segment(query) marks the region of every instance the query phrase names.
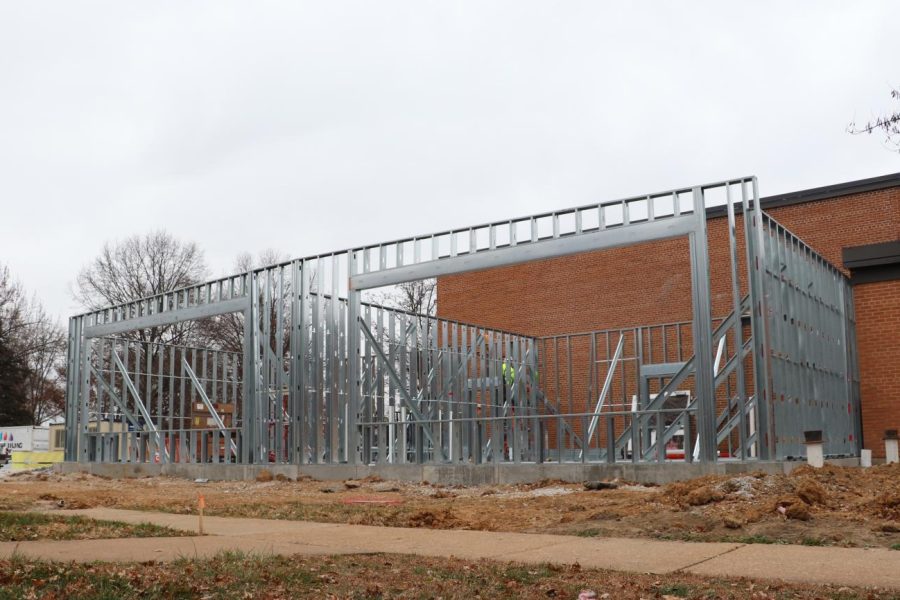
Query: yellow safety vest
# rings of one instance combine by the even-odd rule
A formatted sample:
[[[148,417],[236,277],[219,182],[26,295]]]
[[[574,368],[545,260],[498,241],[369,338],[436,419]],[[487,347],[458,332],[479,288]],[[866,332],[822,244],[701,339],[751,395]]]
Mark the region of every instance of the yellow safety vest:
[[[515,378],[515,371],[514,367],[508,365],[506,360],[502,364],[502,370],[503,376],[506,381],[509,385],[513,385]]]

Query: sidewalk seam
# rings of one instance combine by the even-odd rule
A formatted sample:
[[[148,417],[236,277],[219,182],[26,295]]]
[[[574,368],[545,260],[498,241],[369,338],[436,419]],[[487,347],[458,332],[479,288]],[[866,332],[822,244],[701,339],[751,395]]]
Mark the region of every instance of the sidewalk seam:
[[[738,550],[742,548],[746,547],[746,544],[740,544],[740,545],[710,557],[701,560],[696,562],[674,570],[675,573],[682,572],[695,567],[699,565],[715,559]]]
[[[559,546],[568,546],[572,544],[572,540],[563,539],[563,540],[555,541],[551,543],[546,543],[539,546],[541,549],[546,548],[553,548]],[[526,549],[524,550],[519,550],[512,552],[500,552],[498,556],[510,555],[527,553],[533,551],[533,549]]]
[[[499,557],[507,557],[505,556],[513,557],[520,554],[526,554],[533,551],[533,549],[527,549],[525,550],[520,550],[512,552],[501,552],[497,554],[491,554],[487,557],[492,560],[495,560]],[[567,546],[571,542],[565,540],[549,544],[545,544],[540,546],[541,549],[557,547],[558,546]],[[508,560],[514,560],[512,557]]]

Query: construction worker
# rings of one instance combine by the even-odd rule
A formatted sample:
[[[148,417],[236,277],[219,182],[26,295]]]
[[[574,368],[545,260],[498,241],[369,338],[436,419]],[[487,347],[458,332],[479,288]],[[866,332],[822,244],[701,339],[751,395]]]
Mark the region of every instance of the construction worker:
[[[503,390],[503,398],[504,404],[507,400],[508,390],[511,390],[515,380],[515,367],[505,359],[504,359],[501,367],[503,383],[504,383]]]
[[[502,373],[507,385],[512,386],[514,382],[515,376],[515,367],[504,358],[502,365]]]

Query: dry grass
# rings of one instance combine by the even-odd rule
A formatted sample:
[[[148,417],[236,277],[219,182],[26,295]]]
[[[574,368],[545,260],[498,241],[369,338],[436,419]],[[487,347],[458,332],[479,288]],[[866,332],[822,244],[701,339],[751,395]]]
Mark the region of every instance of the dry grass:
[[[151,524],[131,524],[115,521],[96,520],[74,516],[65,516],[30,513],[0,512],[0,541],[59,540],[72,540],[184,536],[192,534]]]
[[[476,562],[397,555],[260,557],[226,552],[212,559],[179,561],[169,564],[63,564],[34,561],[0,561],[0,598],[203,598],[517,598],[576,598],[582,590],[593,590],[598,598],[621,599],[656,598],[724,599],[728,598],[761,600],[786,598],[809,599],[830,598],[879,600],[897,597],[890,592],[835,587],[753,582],[740,579],[707,578],[682,574],[661,576],[582,569],[576,566],[526,565],[485,561]]]

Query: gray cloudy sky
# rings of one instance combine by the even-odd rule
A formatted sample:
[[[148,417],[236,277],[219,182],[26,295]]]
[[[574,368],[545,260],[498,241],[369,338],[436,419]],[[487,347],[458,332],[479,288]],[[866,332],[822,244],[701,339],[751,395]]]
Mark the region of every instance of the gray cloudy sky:
[[[879,138],[847,135],[846,124],[890,108],[889,87],[900,85],[900,2],[525,2],[164,2],[0,1],[0,259],[61,318],[77,310],[68,290],[77,271],[108,240],[161,227],[201,245],[215,275],[228,272],[236,253],[273,248],[298,256],[537,211],[749,174],[759,175],[761,192],[766,195],[900,171],[900,155],[885,150]]]

